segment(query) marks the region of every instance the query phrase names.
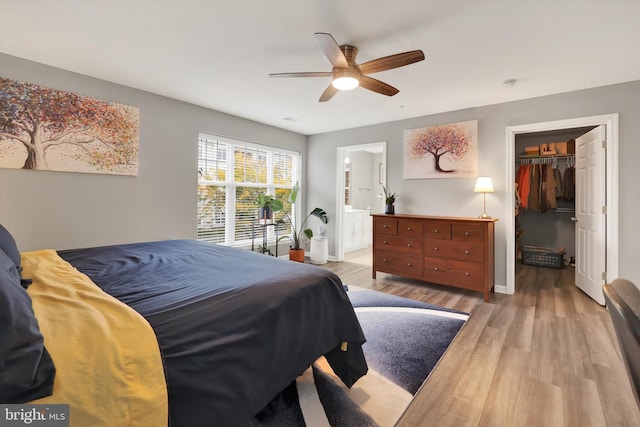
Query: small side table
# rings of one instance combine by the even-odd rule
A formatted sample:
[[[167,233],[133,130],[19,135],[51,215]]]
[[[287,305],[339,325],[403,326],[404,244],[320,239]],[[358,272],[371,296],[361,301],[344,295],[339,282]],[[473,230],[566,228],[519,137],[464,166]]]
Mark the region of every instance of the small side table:
[[[252,227],[251,242],[252,240],[251,249],[253,252],[255,249],[256,228],[262,228],[262,248],[267,248],[268,242],[268,227],[274,227],[275,239],[276,239],[275,252],[275,257],[278,257],[278,229],[279,223],[267,223],[265,224],[257,222],[253,222]]]

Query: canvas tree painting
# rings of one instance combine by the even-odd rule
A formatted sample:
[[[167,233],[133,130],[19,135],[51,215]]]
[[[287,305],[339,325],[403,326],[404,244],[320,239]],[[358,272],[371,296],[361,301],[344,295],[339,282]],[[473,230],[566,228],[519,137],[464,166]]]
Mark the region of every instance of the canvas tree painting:
[[[15,81],[0,77],[0,167],[7,168],[129,175],[138,175],[139,108],[83,96],[63,91]]]
[[[404,137],[404,179],[476,177],[477,173],[477,147],[478,121],[470,121],[405,130]]]

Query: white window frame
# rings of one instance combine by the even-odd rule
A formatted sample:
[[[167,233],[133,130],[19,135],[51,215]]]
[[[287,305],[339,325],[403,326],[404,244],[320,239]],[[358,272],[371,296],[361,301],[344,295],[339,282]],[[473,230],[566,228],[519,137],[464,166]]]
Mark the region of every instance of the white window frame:
[[[235,241],[236,211],[235,207],[236,201],[236,187],[245,187],[264,188],[267,194],[274,195],[276,188],[294,189],[295,183],[300,181],[301,170],[301,153],[299,152],[276,147],[209,134],[201,133],[198,139],[198,145],[202,139],[206,139],[226,144],[226,176],[224,181],[214,180],[205,180],[198,178],[198,185],[225,187],[226,202],[225,207],[225,241],[218,243],[222,245],[246,247],[251,245],[251,239]],[[240,182],[234,182],[235,160],[234,150],[238,146],[267,152],[267,184]],[[293,156],[292,184],[287,185],[275,185],[274,180],[274,153],[280,153]],[[299,202],[291,206],[294,224],[299,221]],[[269,226],[268,243],[275,243],[275,236],[273,228]],[[258,236],[256,236],[256,244],[258,241]],[[260,244],[262,240],[260,235]]]

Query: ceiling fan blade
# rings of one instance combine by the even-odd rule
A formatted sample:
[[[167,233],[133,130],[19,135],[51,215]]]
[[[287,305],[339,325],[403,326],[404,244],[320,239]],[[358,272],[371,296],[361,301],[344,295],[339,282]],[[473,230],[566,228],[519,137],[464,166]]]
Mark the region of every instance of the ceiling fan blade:
[[[325,102],[331,99],[339,90],[335,88],[331,83],[325,90],[319,99],[319,102]]]
[[[330,77],[332,76],[332,72],[292,72],[290,73],[272,73],[268,75],[271,77]]]
[[[378,80],[364,75],[360,77],[360,86],[364,88],[384,95],[391,96],[396,94],[400,91],[394,87],[387,84],[379,80]]]
[[[370,74],[400,67],[424,60],[425,58],[424,53],[420,50],[414,50],[416,51],[411,51],[388,56],[376,59],[359,65],[358,67],[363,74]]]
[[[346,59],[340,47],[335,40],[330,34],[326,33],[315,33],[316,39],[321,49],[325,55],[329,60],[334,67],[341,68],[348,68],[348,64]]]

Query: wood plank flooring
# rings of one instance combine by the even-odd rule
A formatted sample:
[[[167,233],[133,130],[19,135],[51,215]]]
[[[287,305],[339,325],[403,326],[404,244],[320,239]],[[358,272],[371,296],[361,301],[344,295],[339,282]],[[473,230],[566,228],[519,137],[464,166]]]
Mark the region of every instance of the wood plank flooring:
[[[346,284],[382,291],[472,313],[467,322],[398,423],[396,427],[444,426],[640,426],[640,413],[633,396],[608,312],[575,287],[573,268],[556,269],[518,265],[515,295],[491,294],[491,303],[483,303],[482,294],[379,273],[376,280],[371,278],[371,251],[366,249],[347,254],[346,261],[329,263],[323,266],[338,274]]]

